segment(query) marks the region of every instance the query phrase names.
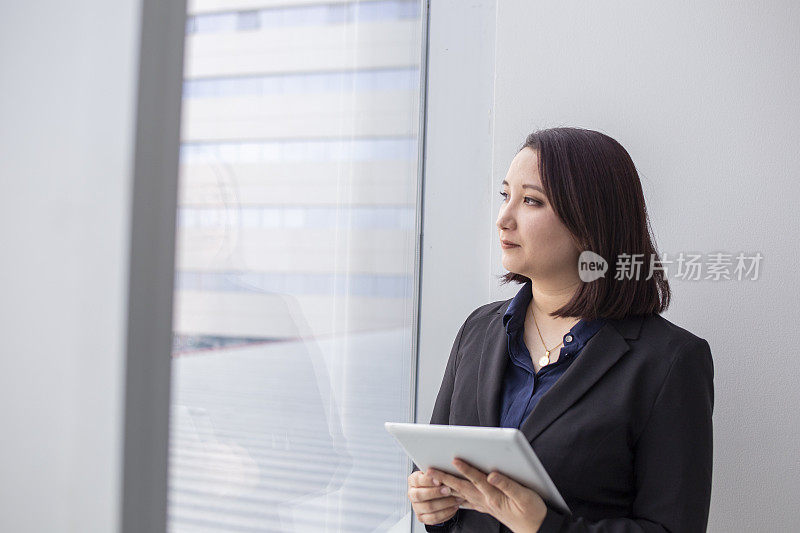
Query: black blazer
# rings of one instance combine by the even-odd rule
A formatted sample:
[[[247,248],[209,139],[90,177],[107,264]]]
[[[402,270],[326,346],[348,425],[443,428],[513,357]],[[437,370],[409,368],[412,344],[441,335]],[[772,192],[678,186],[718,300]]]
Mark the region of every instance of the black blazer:
[[[709,510],[712,476],[713,364],[709,342],[655,314],[609,321],[590,339],[565,373],[542,397],[520,427],[573,513],[567,517],[548,507],[548,514],[539,532],[658,532],[689,533],[706,531]],[[502,316],[512,299],[483,305],[469,315],[455,338],[430,422],[436,424],[479,426],[499,426],[504,370],[509,360]],[[457,522],[446,530],[479,533],[508,532],[507,528],[491,515],[463,509],[457,512]],[[426,526],[427,531],[443,531],[438,527]]]

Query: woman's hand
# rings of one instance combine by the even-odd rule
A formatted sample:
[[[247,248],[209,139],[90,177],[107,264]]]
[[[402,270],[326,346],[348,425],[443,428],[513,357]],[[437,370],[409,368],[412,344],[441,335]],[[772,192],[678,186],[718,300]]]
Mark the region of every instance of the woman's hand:
[[[432,525],[447,521],[454,516],[464,499],[458,497],[451,488],[433,480],[428,474],[418,470],[412,473],[408,478],[408,496],[418,520],[424,524]]]
[[[459,471],[463,473],[467,480],[446,473],[432,468],[428,469],[434,483],[438,481],[451,488],[467,500],[461,507],[489,514],[504,524],[515,533],[534,533],[538,531],[547,513],[547,508],[541,497],[534,491],[497,472],[492,472],[489,476],[465,462],[457,458],[452,461]]]

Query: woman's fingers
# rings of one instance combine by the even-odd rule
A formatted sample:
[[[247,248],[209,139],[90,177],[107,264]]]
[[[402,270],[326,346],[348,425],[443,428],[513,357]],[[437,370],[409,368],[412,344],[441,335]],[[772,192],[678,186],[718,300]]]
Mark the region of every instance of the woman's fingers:
[[[437,486],[435,487],[413,487],[408,490],[408,495],[411,502],[419,502],[442,498],[449,496],[457,497],[459,495],[446,486]]]
[[[463,460],[456,458],[452,462],[460,472],[462,472],[467,479],[479,488],[488,489],[494,488],[486,481],[487,475]]]
[[[420,514],[417,515],[419,521],[428,525],[438,524],[446,521],[453,517],[458,510],[458,506],[456,505],[436,512]]]
[[[435,481],[429,473],[416,471],[408,477],[408,496],[418,520],[425,524],[436,524],[446,521],[454,515],[462,503],[466,501],[458,492],[444,485],[439,481]]]
[[[481,492],[468,480],[462,479],[456,476],[431,468],[430,470],[430,474],[434,480],[437,480],[454,490],[460,495],[468,499],[477,496]]]
[[[469,481],[437,469],[429,468],[428,474],[434,482],[438,482],[447,486],[451,487],[451,489],[458,490],[462,492],[470,482]]]
[[[499,488],[494,486],[487,481],[487,475],[480,470],[460,459],[456,458],[452,462],[460,472],[483,494],[490,505],[497,505],[505,495]]]
[[[437,486],[433,479],[428,473],[418,470],[409,475],[408,480],[408,485],[410,489],[410,487],[433,486]]]
[[[416,503],[412,504],[416,513],[419,514],[424,514],[436,512],[441,510],[460,505],[464,501],[453,497],[447,497],[445,498],[439,498]]]
[[[487,477],[487,481],[500,490],[510,499],[521,506],[527,499],[527,497],[530,493],[530,490],[508,477],[498,472],[493,472]]]

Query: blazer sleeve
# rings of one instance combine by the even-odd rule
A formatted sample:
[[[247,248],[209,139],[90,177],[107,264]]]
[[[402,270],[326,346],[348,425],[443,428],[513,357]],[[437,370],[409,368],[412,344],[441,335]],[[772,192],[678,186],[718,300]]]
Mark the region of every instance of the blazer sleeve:
[[[439,390],[432,413],[430,424],[449,424],[450,407],[450,403],[454,388],[456,367],[458,363],[458,354],[460,347],[463,334],[471,317],[476,313],[470,314],[462,325],[457,334],[450,353]],[[460,508],[453,517],[447,521],[440,524],[432,525],[425,525],[426,531],[431,532],[443,532],[450,531],[454,525],[458,522],[461,512]],[[412,463],[413,467],[412,472],[420,470],[416,464]]]
[[[706,531],[709,511],[712,476],[712,449],[713,437],[712,416],[714,400],[713,379],[713,363],[709,344],[705,339],[697,337],[685,343],[673,359],[644,427],[634,445],[634,471],[636,492],[629,518],[619,518],[591,521],[581,517],[565,515],[549,507],[543,523],[539,529],[540,533],[585,532],[589,533],[666,532],[694,533]]]

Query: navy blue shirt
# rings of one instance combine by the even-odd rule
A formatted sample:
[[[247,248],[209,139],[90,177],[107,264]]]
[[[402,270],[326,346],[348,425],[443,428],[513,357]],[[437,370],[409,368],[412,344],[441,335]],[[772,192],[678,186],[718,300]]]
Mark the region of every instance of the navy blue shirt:
[[[535,372],[530,353],[524,342],[524,321],[528,307],[532,299],[531,282],[527,281],[512,300],[503,317],[503,321],[508,337],[508,355],[512,364],[507,364],[504,376],[500,427],[519,428],[539,400],[559,378],[579,355],[583,347],[588,341],[605,323],[605,319],[581,320],[564,335],[558,359],[552,363],[541,367],[538,373]],[[537,358],[545,352],[539,341],[533,349]]]

